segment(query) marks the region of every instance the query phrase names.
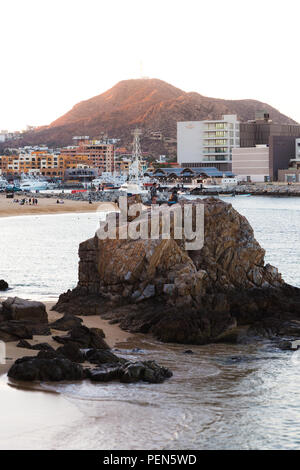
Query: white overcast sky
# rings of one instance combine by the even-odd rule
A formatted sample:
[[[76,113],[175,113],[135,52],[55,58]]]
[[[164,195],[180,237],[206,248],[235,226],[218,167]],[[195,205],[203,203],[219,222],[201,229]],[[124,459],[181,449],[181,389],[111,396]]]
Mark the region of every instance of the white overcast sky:
[[[253,0],[246,2],[239,0],[79,0],[1,0],[0,17],[0,129],[17,130],[28,125],[41,125],[49,123],[67,111],[78,102],[104,92],[120,80],[141,77],[140,63],[143,62],[143,75],[164,80],[186,91],[195,91],[207,96],[231,99],[253,98],[266,102],[300,122],[299,82],[300,42],[300,0]]]

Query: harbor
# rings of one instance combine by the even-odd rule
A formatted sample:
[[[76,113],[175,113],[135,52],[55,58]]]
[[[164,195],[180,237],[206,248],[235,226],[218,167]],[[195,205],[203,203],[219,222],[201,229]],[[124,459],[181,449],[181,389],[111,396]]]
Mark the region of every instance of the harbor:
[[[2,449],[42,449],[46,448],[67,449],[116,449],[128,446],[128,440],[133,432],[135,437],[131,447],[135,449],[236,449],[297,449],[299,437],[298,370],[298,353],[274,349],[267,340],[244,345],[212,344],[205,346],[165,344],[143,334],[130,334],[131,340],[119,335],[127,334],[116,325],[109,325],[116,327],[117,348],[124,358],[154,359],[173,370],[173,378],[160,385],[139,384],[127,385],[116,383],[97,385],[87,382],[33,385],[27,384],[26,389],[11,386],[5,376],[1,376],[1,420],[9,425],[0,429]],[[54,303],[61,292],[75,286],[77,277],[77,255],[78,243],[94,234],[98,219],[97,213],[84,214],[48,215],[0,218],[0,242],[6,249],[2,258],[2,268],[11,287],[7,295],[34,299]],[[265,196],[263,206],[260,197],[236,198],[231,201],[237,210],[249,219],[257,237],[267,254],[266,261],[277,266],[287,282],[300,286],[299,270],[300,254],[298,240],[300,217],[300,200],[296,198],[276,200]],[[108,338],[112,337],[110,331],[105,329],[108,322],[92,316],[83,319],[106,330]],[[38,340],[48,341],[48,337],[38,337],[31,343],[36,344]],[[21,357],[29,351],[17,348]],[[8,349],[7,356],[13,358],[12,351]],[[54,321],[60,315],[52,313]],[[194,354],[184,354],[188,348]],[[16,343],[7,343],[11,349]],[[19,418],[23,416],[21,429]]]

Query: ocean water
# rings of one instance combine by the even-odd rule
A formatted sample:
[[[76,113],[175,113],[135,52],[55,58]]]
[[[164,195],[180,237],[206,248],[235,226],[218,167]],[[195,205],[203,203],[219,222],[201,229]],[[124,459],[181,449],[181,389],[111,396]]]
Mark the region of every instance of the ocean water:
[[[11,394],[5,378],[0,381],[0,413],[6,402],[22,409],[29,393],[37,397],[33,409],[35,427],[30,426],[30,415],[25,414],[20,425],[17,417],[14,426],[10,423],[10,433],[6,432],[0,419],[0,448],[73,449],[300,449],[300,352],[293,353],[280,351],[267,342],[248,345],[208,345],[195,347],[160,343],[144,335],[137,335],[134,342],[121,345],[119,354],[132,359],[152,359],[172,369],[174,376],[161,385],[112,383],[104,384],[93,384],[88,381],[74,384],[42,384],[44,390],[60,392],[58,406],[63,409],[61,400],[65,400],[67,412],[48,422],[46,413],[38,420],[39,407],[50,410],[54,407],[53,394],[12,389]],[[77,283],[78,243],[94,234],[100,214],[71,214],[67,216],[43,216],[0,219],[1,277],[9,281],[12,288],[10,294],[29,298],[52,299]],[[223,199],[247,217],[254,229],[256,237],[266,251],[266,261],[278,267],[285,280],[300,287],[300,198],[237,197]],[[183,354],[186,348],[193,350],[194,355]],[[132,353],[132,347],[140,347],[140,353]],[[9,401],[2,400],[7,394]]]

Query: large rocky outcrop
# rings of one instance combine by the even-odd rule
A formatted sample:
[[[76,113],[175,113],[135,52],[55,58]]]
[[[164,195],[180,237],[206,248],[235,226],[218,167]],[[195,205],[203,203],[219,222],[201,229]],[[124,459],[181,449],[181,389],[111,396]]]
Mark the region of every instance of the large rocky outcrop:
[[[253,231],[246,218],[238,213],[231,205],[214,198],[202,200],[182,201],[180,205],[204,206],[204,248],[189,251],[185,250],[185,240],[173,239],[174,219],[171,220],[171,239],[100,239],[96,236],[82,243],[79,248],[79,280],[77,288],[61,296],[55,310],[81,315],[98,313],[120,323],[121,327],[136,332],[150,332],[161,340],[201,344],[213,341],[231,341],[239,336],[244,325],[254,325],[267,319],[277,319],[273,326],[273,334],[280,334],[279,320],[300,317],[300,291],[284,282],[276,268],[264,262],[264,251],[254,237]],[[142,224],[146,219],[150,222],[149,233],[152,219],[146,210],[139,219]],[[124,231],[124,225],[119,225],[117,233]]]

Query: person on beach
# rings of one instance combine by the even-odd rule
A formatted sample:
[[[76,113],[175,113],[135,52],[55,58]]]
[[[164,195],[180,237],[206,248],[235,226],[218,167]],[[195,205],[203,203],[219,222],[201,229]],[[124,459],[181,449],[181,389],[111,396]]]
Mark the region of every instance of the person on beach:
[[[156,204],[157,200],[157,185],[158,184],[154,183],[151,188],[150,190],[151,202],[152,204]]]

